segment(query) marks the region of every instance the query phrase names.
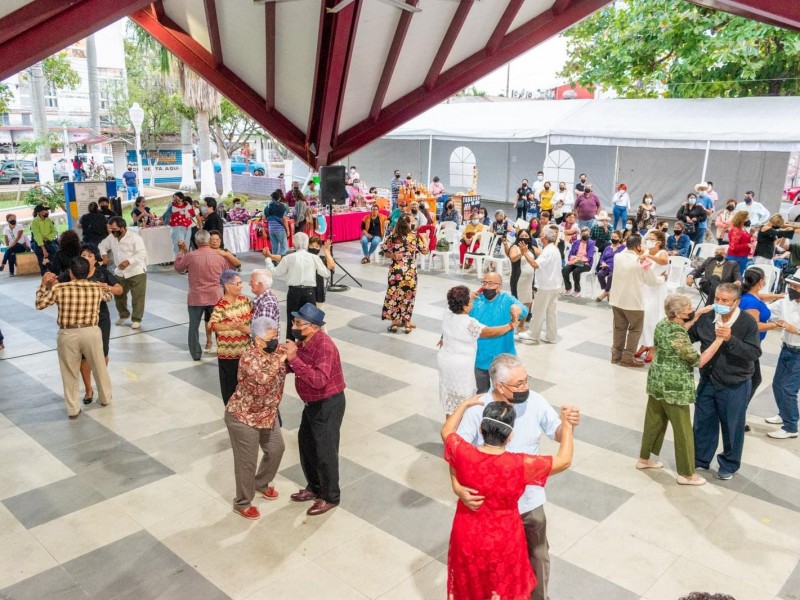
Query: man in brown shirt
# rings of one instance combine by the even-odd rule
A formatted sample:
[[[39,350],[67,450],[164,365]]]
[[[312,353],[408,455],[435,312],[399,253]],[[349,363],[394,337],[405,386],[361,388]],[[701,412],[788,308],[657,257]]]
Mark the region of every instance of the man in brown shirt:
[[[111,384],[104,357],[101,331],[98,326],[100,302],[111,300],[112,296],[107,285],[88,281],[89,263],[85,258],[75,257],[70,264],[70,282],[58,283],[56,275],[46,272],[36,293],[35,307],[40,311],[54,304],[58,306],[58,324],[60,328],[57,337],[57,349],[67,411],[70,419],[76,419],[81,411],[78,397],[81,357],[86,357],[97,381],[101,406],[107,406],[111,401],[112,393]]]

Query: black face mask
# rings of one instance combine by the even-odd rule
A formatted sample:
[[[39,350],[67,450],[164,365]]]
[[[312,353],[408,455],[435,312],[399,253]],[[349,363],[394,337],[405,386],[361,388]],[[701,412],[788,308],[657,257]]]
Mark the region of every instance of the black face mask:
[[[447,210],[451,210],[455,207],[452,205],[447,205]]]
[[[788,296],[791,301],[797,301],[800,297],[800,292],[790,287],[789,289],[788,287]]]
[[[122,236],[122,232],[121,230],[117,230],[111,232],[113,236],[118,237],[118,238]]]
[[[521,237],[517,239],[517,244],[522,244],[529,245],[530,241],[530,238],[526,237]]]
[[[264,347],[264,351],[267,353],[274,353],[278,347],[279,343],[277,339],[273,339],[266,342],[266,346]]]
[[[611,242],[614,245],[616,245],[620,243],[620,240],[618,239],[612,239]]]
[[[729,205],[726,207],[728,211],[732,211],[735,210],[735,205]]]
[[[308,252],[312,254],[317,255],[319,254],[320,250],[319,248],[310,248],[309,247]]]
[[[411,212],[413,214],[417,214],[419,211],[416,209],[412,209]]]
[[[496,289],[484,289],[482,293],[487,300],[491,300],[496,297],[496,296],[498,292]]]
[[[661,231],[665,233],[668,233],[668,228],[662,228]]]
[[[590,236],[587,234],[583,234],[582,236],[581,234],[581,239],[585,241],[588,240],[589,240]]]
[[[745,227],[749,227],[751,226],[751,222],[749,219],[745,221],[744,224]]]
[[[302,333],[302,329],[297,328],[293,328],[291,329],[292,337],[297,341],[304,341],[307,337]]]
[[[695,311],[693,310],[685,317],[682,319],[684,322],[688,322],[692,321],[695,317]]]
[[[528,389],[523,391],[513,391],[512,396],[509,400],[511,403],[516,404],[524,403],[528,399],[530,391]]]
[[[715,261],[718,263],[723,263],[725,260],[725,256],[721,255],[716,255],[715,257]]]
[[[10,220],[7,222],[12,226],[16,225],[17,221],[14,219]]]
[[[678,237],[683,234],[683,230],[679,230],[675,229],[674,232],[675,237]]]

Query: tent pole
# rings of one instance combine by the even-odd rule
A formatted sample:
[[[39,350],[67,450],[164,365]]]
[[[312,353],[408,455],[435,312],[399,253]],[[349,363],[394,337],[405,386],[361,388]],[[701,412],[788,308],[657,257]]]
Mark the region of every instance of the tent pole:
[[[432,158],[432,151],[433,137],[431,134],[429,137],[429,154],[428,158],[427,177],[427,185],[429,185],[432,180],[431,170]]]
[[[615,152],[615,162],[613,182],[612,191],[612,195],[616,192],[617,188],[618,181],[619,163],[619,147],[617,144]]]
[[[543,162],[542,170],[544,170],[550,151],[550,137],[549,132],[546,137],[545,159]]]
[[[706,181],[706,173],[710,150],[711,140],[708,140],[707,143],[705,153],[703,166],[702,170],[701,181],[704,182]]]

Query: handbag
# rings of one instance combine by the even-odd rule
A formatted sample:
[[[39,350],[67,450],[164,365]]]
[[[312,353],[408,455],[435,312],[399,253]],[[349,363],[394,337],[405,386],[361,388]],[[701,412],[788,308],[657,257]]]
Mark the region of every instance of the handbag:
[[[436,250],[442,252],[449,252],[451,248],[451,243],[447,240],[441,237],[436,244]]]
[[[683,222],[684,234],[691,236],[695,234],[696,232],[696,226],[694,222],[688,221],[684,223]]]

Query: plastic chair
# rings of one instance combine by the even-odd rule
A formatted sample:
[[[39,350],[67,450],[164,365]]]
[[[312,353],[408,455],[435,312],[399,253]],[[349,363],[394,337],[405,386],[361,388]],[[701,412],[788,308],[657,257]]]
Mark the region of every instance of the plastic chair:
[[[593,298],[597,296],[596,287],[598,282],[596,276],[597,268],[601,258],[602,252],[595,250],[592,263],[591,270],[581,274],[580,283],[581,281],[581,297],[586,297]]]
[[[449,275],[450,259],[453,258],[458,265],[459,255],[459,237],[458,232],[454,229],[443,229],[441,232],[441,239],[447,240],[450,244],[450,250],[445,251],[436,249],[432,250],[429,255],[429,259],[427,262],[427,271],[432,268],[436,257],[441,257],[443,261],[443,268],[445,273]]]
[[[492,247],[495,236],[491,231],[478,231],[475,235],[464,257],[464,263],[461,268],[461,274],[465,272],[466,261],[470,259],[475,261],[477,275],[480,279],[483,275],[484,260],[488,257],[489,252]]]
[[[424,269],[431,256],[430,252],[435,250],[437,238],[437,227],[432,225],[423,225],[417,231],[421,236],[423,233],[428,235],[429,240],[428,247],[429,251],[428,255],[420,253],[418,256],[420,267]]]
[[[675,292],[680,289],[683,285],[685,281],[685,273],[690,267],[690,260],[687,258],[679,256],[671,256],[669,259],[668,276],[666,284],[669,291]]]
[[[765,288],[768,293],[779,293],[783,290],[778,290],[781,274],[781,270],[777,267],[773,265],[758,264],[748,266],[745,272],[753,268],[757,268],[762,270],[766,278],[767,282]]]
[[[708,243],[702,243],[696,245],[692,250],[689,257],[695,258],[704,259],[710,258],[714,256],[716,251],[720,246],[718,244]]]
[[[511,270],[511,263],[510,258],[506,255],[502,245],[503,238],[501,236],[495,235],[488,254],[485,258],[484,263],[491,263],[495,265],[495,269],[499,269],[501,273],[507,266],[509,271]]]

